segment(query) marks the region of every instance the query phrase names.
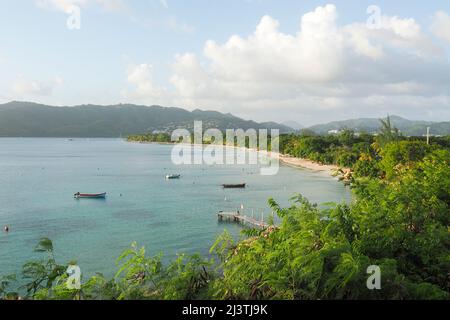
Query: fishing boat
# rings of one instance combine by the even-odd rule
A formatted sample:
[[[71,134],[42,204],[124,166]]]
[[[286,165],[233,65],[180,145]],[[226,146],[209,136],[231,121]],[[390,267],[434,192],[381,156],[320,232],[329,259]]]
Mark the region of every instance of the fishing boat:
[[[246,183],[241,183],[243,184],[223,184],[222,187],[225,188],[244,188],[246,187]]]
[[[92,199],[105,199],[106,197],[106,193],[90,194],[83,194],[79,192],[78,192],[74,194],[74,198],[79,199],[85,198]]]
[[[164,178],[169,179],[178,179],[182,176],[179,174],[169,174]]]

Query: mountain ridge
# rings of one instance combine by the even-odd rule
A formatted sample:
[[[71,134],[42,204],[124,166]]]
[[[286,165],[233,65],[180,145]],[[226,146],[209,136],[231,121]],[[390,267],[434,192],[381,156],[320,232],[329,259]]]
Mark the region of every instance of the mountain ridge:
[[[281,133],[295,132],[304,127],[293,121],[287,121],[280,124],[273,122],[257,122],[240,118],[228,113],[222,113],[217,111],[196,109],[191,111],[177,107],[165,107],[157,105],[149,106],[123,103],[112,105],[101,105],[87,104],[72,106],[53,106],[31,102],[13,101],[0,105],[0,137],[115,137],[157,131],[170,132],[178,128],[193,130],[194,121],[199,120],[203,121],[203,129],[216,128],[221,130],[230,129],[279,129]],[[376,133],[381,126],[378,118],[356,118],[315,125],[305,128],[318,134],[326,134],[334,130],[338,131],[346,128],[356,131],[364,131],[370,133]],[[392,114],[391,121],[404,135],[424,136],[427,127],[431,127],[431,133],[435,135],[450,135],[450,122],[438,122],[409,120]]]
[[[393,126],[399,129],[402,134],[412,136],[422,136],[426,134],[427,127],[431,127],[431,133],[435,135],[446,135],[450,134],[450,122],[446,121],[442,122],[437,122],[417,120],[409,120],[399,116],[391,115],[390,119]],[[319,134],[326,134],[334,130],[350,129],[356,131],[364,131],[370,133],[376,133],[380,127],[380,121],[376,118],[355,118],[357,119],[352,119],[329,122],[330,123],[320,124],[308,127],[307,129]]]
[[[169,132],[178,128],[193,129],[194,121],[203,121],[203,129],[216,128],[223,130],[231,128],[236,129],[278,129],[282,132],[292,132],[292,128],[273,122],[267,122],[259,123],[254,121],[242,119],[231,114],[226,114],[211,110],[202,111],[198,109],[191,111],[176,107],[150,106],[127,104],[108,105],[104,106],[88,104],[73,106],[52,106],[30,102],[14,101],[0,105],[0,137],[115,137],[157,131],[164,131]]]

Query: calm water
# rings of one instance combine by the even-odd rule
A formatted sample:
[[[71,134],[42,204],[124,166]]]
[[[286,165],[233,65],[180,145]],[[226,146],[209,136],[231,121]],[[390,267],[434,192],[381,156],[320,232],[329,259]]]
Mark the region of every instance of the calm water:
[[[263,211],[268,215],[267,198],[273,197],[283,205],[288,204],[289,197],[300,192],[314,202],[342,201],[349,198],[349,192],[342,184],[331,178],[312,171],[281,167],[277,176],[261,176],[255,166],[175,166],[170,162],[171,145],[144,145],[109,139],[76,139],[72,142],[65,139],[0,139],[0,226],[11,225],[11,233],[0,232],[0,274],[7,274],[19,271],[23,263],[37,256],[32,250],[40,237],[50,237],[54,242],[57,260],[62,263],[76,260],[86,275],[98,271],[110,276],[115,270],[115,258],[134,241],[147,248],[147,252],[152,255],[162,252],[170,259],[178,252],[191,253],[195,252],[206,253],[218,234],[222,233],[225,228],[235,235],[239,234],[240,227],[230,224],[218,224],[216,214],[219,210],[234,210],[244,203],[247,213],[252,210],[260,216]],[[72,195],[78,191],[87,193],[108,192],[107,200],[75,200]],[[246,190],[224,190],[219,185],[223,183],[245,182],[249,183]],[[164,180],[165,173],[182,173],[182,179],[169,181]]]

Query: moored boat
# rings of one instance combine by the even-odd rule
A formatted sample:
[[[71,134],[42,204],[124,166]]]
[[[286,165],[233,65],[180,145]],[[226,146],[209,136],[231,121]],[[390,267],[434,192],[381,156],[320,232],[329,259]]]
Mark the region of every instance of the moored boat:
[[[223,184],[222,187],[225,188],[244,188],[246,187],[246,183],[241,183],[243,184]]]
[[[78,192],[74,194],[74,198],[79,199],[83,198],[98,199],[105,199],[106,197],[106,193],[89,194],[85,194]]]

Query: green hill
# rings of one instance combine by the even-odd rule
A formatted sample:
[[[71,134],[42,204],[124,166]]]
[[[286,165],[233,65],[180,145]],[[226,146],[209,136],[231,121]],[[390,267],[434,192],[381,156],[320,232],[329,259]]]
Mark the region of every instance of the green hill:
[[[438,122],[416,121],[409,120],[398,116],[390,116],[391,121],[395,127],[399,129],[404,135],[411,136],[421,136],[427,133],[427,127],[431,127],[431,133],[435,135],[446,135],[450,134],[450,122]],[[353,119],[341,121],[337,121],[313,126],[308,128],[318,134],[325,134],[332,130],[340,130],[345,128],[354,130],[358,132],[364,131],[370,133],[376,133],[380,127],[380,123],[379,119],[371,118],[361,118],[359,119]]]
[[[221,130],[230,129],[278,129],[282,132],[293,131],[289,127],[272,122],[262,123],[244,120],[235,116],[214,111],[207,111],[195,110],[191,112],[180,108],[169,108],[158,106],[142,106],[127,104],[108,106],[86,105],[70,107],[56,107],[26,102],[10,102],[0,106],[0,137],[117,137],[156,131],[163,131],[170,132],[177,128],[193,129],[194,121],[199,120],[203,121],[203,129],[216,128]]]

